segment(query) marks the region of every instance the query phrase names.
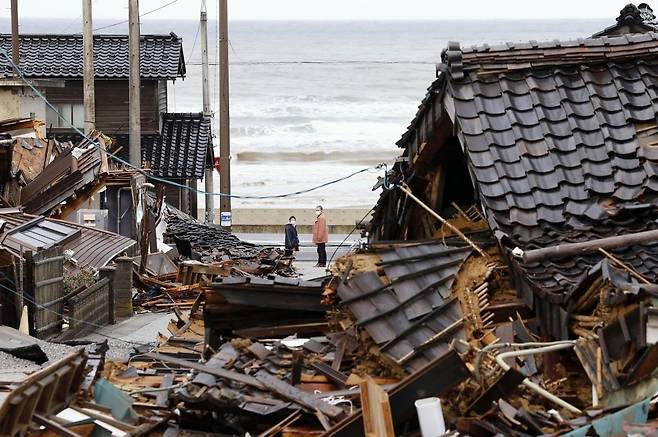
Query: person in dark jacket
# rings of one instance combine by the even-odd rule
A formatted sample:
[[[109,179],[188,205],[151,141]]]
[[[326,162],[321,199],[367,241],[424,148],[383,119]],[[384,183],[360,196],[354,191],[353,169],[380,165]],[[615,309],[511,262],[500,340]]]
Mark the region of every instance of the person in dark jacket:
[[[299,251],[299,242],[298,235],[296,227],[296,219],[293,215],[289,219],[289,223],[285,225],[285,256],[292,256],[293,251]]]

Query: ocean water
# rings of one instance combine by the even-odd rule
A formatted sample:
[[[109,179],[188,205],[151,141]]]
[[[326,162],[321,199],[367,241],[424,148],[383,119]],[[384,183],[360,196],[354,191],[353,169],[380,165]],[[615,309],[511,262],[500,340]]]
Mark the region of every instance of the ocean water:
[[[400,152],[395,143],[406,129],[427,89],[435,77],[435,66],[448,41],[460,41],[463,46],[485,43],[492,44],[510,41],[546,40],[585,37],[613,23],[609,20],[461,21],[397,21],[289,22],[237,21],[229,24],[230,98],[233,194],[268,195],[295,191],[320,184],[381,162],[391,163]],[[142,20],[142,33],[175,33],[183,37],[188,76],[169,85],[169,111],[198,112],[202,110],[200,52],[197,21]],[[314,207],[318,202],[328,207],[371,207],[379,195],[370,190],[380,173],[368,172],[332,186],[294,198],[263,200],[233,200],[233,206],[264,207]],[[71,33],[81,31],[77,20],[23,20],[21,32]],[[211,94],[213,108],[217,111],[216,21],[209,23]],[[125,33],[125,25],[103,31],[107,33]],[[3,33],[10,28],[5,20]],[[96,25],[105,25],[105,21],[97,20]],[[214,131],[219,131],[215,118]]]

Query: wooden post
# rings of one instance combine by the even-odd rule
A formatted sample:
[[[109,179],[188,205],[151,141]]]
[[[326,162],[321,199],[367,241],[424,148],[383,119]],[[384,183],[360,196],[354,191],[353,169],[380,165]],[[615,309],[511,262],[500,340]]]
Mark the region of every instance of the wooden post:
[[[202,71],[202,87],[203,109],[204,117],[211,118],[209,83],[208,39],[207,30],[207,16],[206,1],[202,0],[200,16],[201,49]],[[214,223],[214,196],[208,193],[213,192],[213,177],[214,171],[212,162],[210,166],[206,165],[204,174],[205,190],[205,223],[210,224]]]
[[[92,17],[92,0],[83,0],[83,56],[84,74],[83,78],[84,86],[84,132],[89,135],[95,128],[95,89],[94,84],[95,76],[94,71],[93,48]]]
[[[219,74],[220,122],[219,126],[220,132],[220,192],[227,195],[231,194],[230,163],[230,127],[229,104],[229,75],[228,52],[228,31],[227,0],[219,0],[219,5],[218,9],[219,31]],[[231,198],[228,196],[222,196],[220,202],[220,212],[223,216],[221,221],[225,228],[230,229],[231,221]]]
[[[108,324],[115,324],[116,321],[114,307],[115,303],[114,288],[114,278],[116,271],[116,267],[110,266],[104,266],[99,269],[99,279],[107,278],[110,282],[109,281],[108,312]]]
[[[12,46],[12,57],[14,64],[18,66],[20,61],[19,48],[19,41],[18,18],[18,0],[11,0],[11,12]],[[18,76],[18,71],[15,71],[15,75]]]
[[[139,0],[129,0],[129,154],[130,162],[134,167],[141,168],[141,132],[140,109],[140,37]]]

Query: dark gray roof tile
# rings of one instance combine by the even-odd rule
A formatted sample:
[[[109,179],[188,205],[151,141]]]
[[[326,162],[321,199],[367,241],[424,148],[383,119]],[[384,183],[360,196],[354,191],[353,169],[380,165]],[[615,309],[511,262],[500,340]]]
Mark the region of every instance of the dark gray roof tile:
[[[596,68],[584,68],[581,73],[581,75],[585,82],[601,85],[607,85],[613,83],[613,77],[611,73],[606,69]]]
[[[566,152],[576,150],[577,149],[575,138],[572,136],[563,138],[551,137],[546,137],[545,140],[551,149],[557,149],[557,151]]]
[[[612,175],[612,168],[609,161],[605,161],[600,163],[597,163],[589,161],[584,161],[582,165],[583,165],[583,170],[586,175],[590,175],[602,177],[608,176]]]
[[[581,144],[590,147],[594,147],[605,144],[604,137],[603,133],[600,131],[596,132],[576,131],[573,134],[575,138],[577,144]]]
[[[507,163],[515,163],[521,160],[520,150],[516,147],[512,146],[510,147],[496,147],[491,150],[491,154],[498,160]]]
[[[500,132],[494,131],[489,131],[485,132],[486,137],[487,137],[490,144],[502,146],[511,146],[515,145],[515,134],[513,130],[508,130]]]
[[[537,213],[538,221],[545,221],[551,223],[564,223],[565,219],[563,214],[561,208],[548,207],[544,206],[538,206]]]
[[[468,156],[471,158],[471,162],[477,167],[483,168],[490,167],[494,165],[494,159],[490,151],[486,151],[478,152],[471,151]]]
[[[640,108],[630,107],[626,108],[629,114],[629,119],[639,122],[648,122],[656,119],[656,112],[652,104],[644,108]]]
[[[514,135],[517,140],[536,141],[543,139],[544,135],[542,129],[540,125],[532,126],[528,127],[520,125],[514,125],[513,128]]]
[[[627,186],[640,186],[644,181],[647,177],[645,170],[643,167],[638,166],[637,168],[630,170],[620,170],[614,173],[615,178],[614,178],[616,182]]]
[[[589,102],[590,98],[590,94],[587,88],[583,85],[582,87],[573,89],[565,87],[559,88],[559,92],[563,100],[567,100],[572,103],[580,103]]]
[[[560,170],[563,176],[565,181],[571,184],[584,184],[584,176],[581,168],[579,167],[575,168],[571,168],[560,166]]]
[[[514,222],[519,223],[525,226],[536,226],[538,221],[538,214],[536,210],[526,210],[518,208],[512,207],[510,210],[510,220]]]
[[[513,108],[517,111],[528,111],[533,109],[533,102],[531,97],[529,93],[517,95],[510,93],[504,93],[503,98],[506,108]]]
[[[568,116],[573,115],[581,117],[589,117],[594,115],[594,108],[591,101],[586,101],[588,102],[580,103],[570,102],[564,105],[565,106],[565,110]]]
[[[597,194],[610,194],[614,192],[615,188],[614,182],[611,177],[607,178],[601,178],[589,175],[584,175],[585,180],[584,183],[586,188]]]
[[[477,81],[472,83],[473,93],[476,96],[488,97],[489,98],[500,96],[502,92],[500,85],[496,82],[487,82]]]
[[[524,77],[512,80],[508,77],[506,78],[501,78],[500,83],[501,90],[506,93],[509,93],[513,96],[526,96],[530,92],[530,88],[527,83]]]
[[[582,201],[587,200],[589,197],[582,184],[574,185],[567,183],[561,183],[560,188],[561,194],[563,199],[569,199],[573,200]]]
[[[537,205],[552,206],[558,206],[563,205],[564,202],[562,198],[561,193],[559,189],[555,189],[551,190],[536,190],[532,192],[533,197]]]
[[[648,93],[644,92],[644,88],[641,88],[641,92],[637,93],[625,92],[625,89],[619,93],[621,102],[625,106],[632,106],[638,108],[643,108],[650,107],[652,103]],[[639,83],[638,81],[634,83]]]
[[[21,34],[19,47],[20,65],[25,75],[31,78],[62,78],[81,79],[83,75],[83,43],[81,34]],[[140,35],[140,69],[142,78],[172,80],[186,75],[182,46],[182,40],[173,33],[168,35]],[[103,35],[95,34],[94,39],[94,61],[95,77],[107,79],[127,79],[129,72],[128,35]],[[13,77],[13,69],[8,61],[1,56],[0,63],[0,77]],[[0,47],[4,50],[11,52],[11,35],[3,34],[0,38]]]
[[[601,98],[595,95],[591,95],[591,103],[596,111],[600,111],[615,112],[622,111],[623,107],[622,103],[618,96],[617,98],[609,99]]]
[[[635,138],[635,128],[631,125],[625,125],[627,126],[615,127],[606,127],[603,129],[607,129],[609,133],[609,137],[617,142],[624,142],[632,140]]]
[[[638,196],[639,196],[643,189],[639,186],[635,187],[629,187],[625,185],[620,185],[615,191],[612,196],[619,199],[628,201],[632,200]]]
[[[606,149],[613,152],[618,155],[631,155],[637,153],[638,157],[642,156],[641,153],[642,148],[639,148],[639,144],[637,138],[622,142],[613,140],[609,138],[605,140]]]
[[[473,170],[478,181],[486,183],[493,183],[499,181],[499,176],[494,166],[486,167],[480,167],[474,166]]]
[[[483,129],[481,122],[479,117],[477,118],[460,118],[460,125],[461,129],[465,134],[472,135],[477,135],[482,133]]]
[[[591,131],[596,131],[600,129],[600,124],[596,116],[583,118],[579,117],[570,117],[569,122],[572,129],[578,129],[582,131],[593,132]]]
[[[560,107],[561,103],[561,98],[557,90],[550,92],[533,92],[531,95],[533,99],[533,103],[538,106],[540,105],[547,108],[551,108]]]
[[[542,174],[554,171],[555,166],[550,156],[543,156],[541,157],[529,157],[523,160],[524,165],[527,163],[528,166],[527,171],[534,171],[538,173]]]
[[[157,140],[153,142],[152,147],[146,147],[142,149],[142,158],[144,162],[148,161],[153,174],[162,177],[180,179],[202,179],[208,157],[208,153],[212,153],[212,141],[210,120],[201,113],[162,113],[162,121],[161,132]]]
[[[510,120],[514,124],[519,124],[527,127],[532,126],[539,124],[539,120],[534,110],[527,111],[507,110],[507,114]]]
[[[542,121],[541,124],[543,131],[546,135],[551,135],[560,138],[569,137],[573,135],[573,131],[572,127],[567,119],[563,119],[565,120],[554,122],[546,121]]]
[[[510,191],[515,194],[526,194],[531,192],[531,188],[529,182],[527,178],[513,179],[509,178],[505,178],[510,187]]]
[[[500,182],[488,184],[489,183],[480,183],[480,190],[484,196],[491,197],[497,197],[502,196],[506,194],[505,187],[505,183],[503,179],[501,179]]]
[[[616,168],[628,170],[640,168],[640,162],[638,158],[631,156],[632,157],[613,156],[612,159],[612,166]]]
[[[557,107],[551,108],[543,106],[536,107],[536,111],[540,120],[543,119],[554,122],[563,120],[567,118],[566,112],[562,106],[558,105]]]
[[[570,200],[566,204],[565,212],[575,216],[579,216],[583,215],[588,208],[588,202],[581,202]]]
[[[553,172],[544,174],[540,174],[532,172],[528,173],[528,178],[529,182],[533,188],[539,188],[542,190],[550,190],[559,188],[559,173],[556,168],[556,172]]]
[[[604,110],[597,110],[596,113],[597,118],[600,124],[617,127],[626,125],[628,122],[622,110],[611,112]]]
[[[564,168],[572,168],[576,169],[580,168],[582,172],[582,157],[581,150],[580,148],[574,151],[563,153],[557,153],[553,155],[558,163]]]
[[[503,107],[503,112],[502,115],[481,114],[481,120],[482,128],[497,131],[504,131],[508,130],[512,128],[509,117],[505,112]]]
[[[515,205],[521,209],[530,210],[536,208],[536,204],[532,193],[516,194],[508,193],[506,196],[507,203],[510,205]]]
[[[479,98],[475,100],[475,102],[478,112],[487,114],[488,115],[501,115],[506,113],[506,105],[501,95],[496,97],[488,98]]]
[[[506,175],[511,178],[518,178],[523,177],[527,174],[524,166],[517,165],[516,163],[509,164],[501,161],[496,161],[495,166],[496,170],[499,175]]]
[[[451,95],[457,99],[468,101],[466,100],[474,100],[474,93],[473,88],[470,84],[466,83],[461,83],[451,82],[450,87]]]
[[[606,84],[602,84],[588,83],[587,85],[590,95],[595,95],[599,97],[607,99],[614,98],[618,98],[618,92],[614,84],[610,83]]]
[[[454,101],[455,111],[459,117],[468,118],[473,118],[478,117],[478,110],[473,100],[468,101],[464,101],[456,99]]]
[[[526,80],[528,85],[531,90],[541,91],[545,92],[556,91],[556,86],[555,79],[551,76],[541,77],[540,78],[538,74],[534,73],[529,75]]]

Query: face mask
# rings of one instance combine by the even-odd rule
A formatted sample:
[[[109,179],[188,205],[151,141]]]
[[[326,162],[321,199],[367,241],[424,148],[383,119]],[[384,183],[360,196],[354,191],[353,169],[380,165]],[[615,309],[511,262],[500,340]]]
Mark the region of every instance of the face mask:
[[[323,212],[321,210],[316,210],[315,212],[317,217],[318,216]]]
[[[296,225],[296,220],[290,220],[290,224],[294,226]]]

